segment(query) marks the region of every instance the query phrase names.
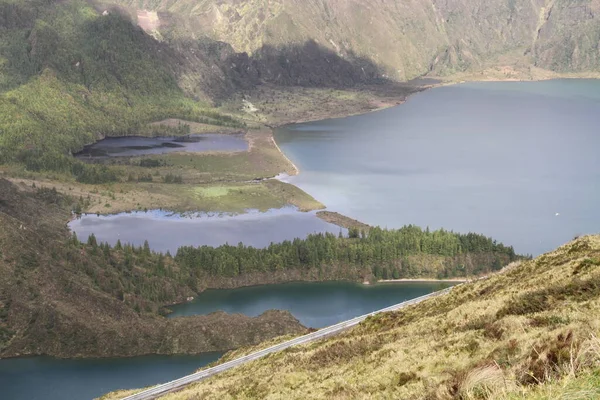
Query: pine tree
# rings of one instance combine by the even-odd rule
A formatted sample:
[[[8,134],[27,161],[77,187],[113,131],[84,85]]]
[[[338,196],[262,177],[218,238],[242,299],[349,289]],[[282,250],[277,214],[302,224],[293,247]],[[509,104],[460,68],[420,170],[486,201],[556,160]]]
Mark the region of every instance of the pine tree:
[[[92,233],[88,238],[87,244],[95,248],[98,246],[96,238],[94,234]]]

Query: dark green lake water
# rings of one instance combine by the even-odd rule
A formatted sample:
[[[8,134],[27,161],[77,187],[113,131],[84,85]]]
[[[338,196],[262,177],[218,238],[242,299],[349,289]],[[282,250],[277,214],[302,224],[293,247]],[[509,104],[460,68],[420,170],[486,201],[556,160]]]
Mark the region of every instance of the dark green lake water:
[[[306,191],[329,208],[369,224],[395,228],[410,224],[467,232],[483,233],[515,247],[516,252],[537,254],[551,250],[580,234],[600,231],[600,109],[600,80],[556,80],[541,82],[515,82],[473,83],[437,88],[411,96],[405,104],[370,114],[288,126],[276,131],[276,139],[282,150],[301,170],[300,174],[287,180]]]
[[[129,358],[77,360],[64,360],[47,357],[36,357],[0,360],[0,388],[2,400],[89,400],[118,389],[139,388],[169,381],[191,373],[200,368],[218,359],[223,353],[208,353],[198,356],[149,356]]]
[[[306,327],[321,328],[346,320],[448,287],[448,283],[387,283],[372,285],[365,285],[347,282],[322,282],[320,283],[292,283],[241,288],[232,290],[208,290],[202,293],[192,302],[172,307],[173,313],[171,317],[210,313],[221,310],[230,313],[241,313],[251,316],[256,316],[270,309],[288,310]]]

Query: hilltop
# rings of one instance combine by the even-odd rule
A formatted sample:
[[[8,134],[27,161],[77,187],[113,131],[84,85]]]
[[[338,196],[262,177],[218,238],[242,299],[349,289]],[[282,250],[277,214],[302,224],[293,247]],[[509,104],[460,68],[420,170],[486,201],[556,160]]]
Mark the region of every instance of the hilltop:
[[[323,399],[340,398],[465,399],[494,399],[597,398],[600,394],[598,375],[600,371],[600,326],[597,317],[600,307],[600,236],[585,236],[535,259],[511,265],[500,273],[456,287],[450,293],[398,311],[371,317],[346,333],[311,344],[292,348],[223,373],[163,398],[172,400],[193,398],[214,399]],[[221,359],[226,361],[276,343],[272,341],[256,347],[235,351]],[[132,392],[120,392],[105,396],[104,400],[114,399]]]

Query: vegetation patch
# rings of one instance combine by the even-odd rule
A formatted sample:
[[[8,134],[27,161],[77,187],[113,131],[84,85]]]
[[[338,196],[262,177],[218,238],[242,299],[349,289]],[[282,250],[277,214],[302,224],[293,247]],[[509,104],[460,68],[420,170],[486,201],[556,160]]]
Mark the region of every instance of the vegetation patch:
[[[526,385],[537,384],[541,384],[547,381],[552,380],[566,368],[570,368],[575,359],[581,345],[580,341],[576,340],[572,331],[560,334],[556,337],[549,341],[535,345],[528,356],[525,364],[518,378],[519,382]]]
[[[308,368],[321,368],[326,366],[343,362],[347,362],[356,357],[364,357],[365,355],[370,354],[381,348],[383,343],[376,338],[368,338],[352,339],[341,341],[337,341],[330,345],[321,346],[321,348],[314,352],[310,358]]]
[[[203,197],[207,197],[209,198],[226,196],[229,192],[236,189],[236,187],[228,186],[213,186],[209,187],[198,187],[194,189],[195,193]],[[241,187],[237,187],[237,190],[241,193],[243,189]]]
[[[586,301],[596,297],[600,294],[600,276],[596,275],[590,278],[581,280],[577,278],[565,284],[552,286],[544,289],[523,294],[512,300],[508,304],[498,311],[498,318],[508,315],[523,315],[536,313],[546,311],[552,308],[556,302],[561,301],[570,300],[578,302]]]
[[[437,274],[423,257],[420,263],[408,261],[408,256],[424,256],[432,254],[445,257],[445,268],[457,274],[469,274],[474,270],[493,270],[495,258],[502,256],[508,262],[517,258],[512,247],[507,247],[481,235],[468,234],[464,235],[441,230],[431,232],[414,226],[406,226],[400,229],[392,230],[373,228],[360,237],[334,235],[330,233],[309,235],[308,238],[271,244],[268,248],[260,249],[246,246],[194,247],[181,247],[177,253],[176,260],[181,266],[194,270],[197,276],[205,275],[234,277],[249,273],[294,270],[306,271],[312,268],[322,270],[328,267],[342,266],[344,271],[356,271],[371,270],[370,274],[378,279],[386,278],[392,274],[402,277],[411,277]],[[465,270],[463,261],[468,257],[473,266]],[[437,306],[433,312],[442,312],[443,308]]]

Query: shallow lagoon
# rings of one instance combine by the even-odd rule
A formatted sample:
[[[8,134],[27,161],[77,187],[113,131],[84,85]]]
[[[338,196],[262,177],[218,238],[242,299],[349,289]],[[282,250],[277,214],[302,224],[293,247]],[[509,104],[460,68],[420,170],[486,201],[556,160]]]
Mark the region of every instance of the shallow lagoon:
[[[154,155],[175,152],[229,152],[244,151],[248,150],[248,144],[244,138],[244,134],[193,134],[183,137],[141,137],[135,136],[106,138],[86,147],[74,156],[83,159],[99,159],[111,157]]]
[[[98,240],[113,245],[119,240],[123,243],[130,243],[140,247],[146,239],[153,250],[175,254],[180,246],[219,246],[225,244],[236,245],[240,242],[252,247],[266,247],[272,242],[280,242],[297,238],[303,238],[312,233],[328,232],[337,234],[341,231],[345,233],[345,229],[326,222],[317,217],[315,212],[301,212],[291,206],[280,209],[273,209],[266,212],[251,210],[242,214],[217,213],[213,214],[201,213],[185,215],[157,210],[145,212],[141,211],[108,215],[85,214],[69,223],[70,229],[76,233],[80,240],[84,240],[93,233]]]
[[[300,175],[285,179],[306,191],[331,209],[366,223],[392,228],[408,224],[482,233],[514,246],[517,252],[537,254],[553,249],[579,234],[599,232],[600,221],[600,158],[598,152],[600,143],[600,80],[558,80],[542,82],[517,82],[473,83],[437,88],[411,96],[405,104],[370,114],[288,126],[277,130],[275,137],[282,150],[301,170]]]

